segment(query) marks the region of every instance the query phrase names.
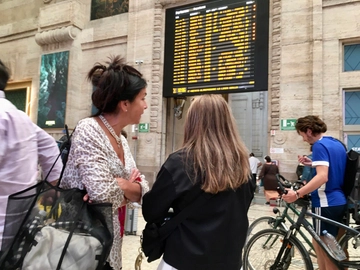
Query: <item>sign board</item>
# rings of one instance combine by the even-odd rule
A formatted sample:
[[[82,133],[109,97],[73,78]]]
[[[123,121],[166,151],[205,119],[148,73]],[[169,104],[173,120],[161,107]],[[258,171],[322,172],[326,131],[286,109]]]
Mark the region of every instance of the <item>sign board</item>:
[[[295,130],[295,126],[297,119],[281,119],[280,126],[281,130]]]
[[[270,148],[270,152],[271,154],[274,153],[284,153],[284,148]]]
[[[168,97],[197,95],[210,93],[215,94],[260,91],[266,91],[268,87],[268,58],[269,20],[269,0],[263,0],[252,1],[246,0],[225,0],[217,1],[209,0],[184,6],[166,9],[164,67],[163,96]]]
[[[141,123],[140,122],[138,131],[142,133],[146,133],[149,132],[150,124],[148,123]]]

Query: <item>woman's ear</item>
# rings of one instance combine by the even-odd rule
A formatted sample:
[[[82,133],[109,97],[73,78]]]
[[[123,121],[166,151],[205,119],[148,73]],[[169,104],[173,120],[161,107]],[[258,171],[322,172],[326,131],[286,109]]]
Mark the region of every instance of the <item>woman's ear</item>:
[[[128,110],[129,105],[129,101],[127,100],[124,100],[120,101],[118,105],[121,112],[122,111],[127,112]]]

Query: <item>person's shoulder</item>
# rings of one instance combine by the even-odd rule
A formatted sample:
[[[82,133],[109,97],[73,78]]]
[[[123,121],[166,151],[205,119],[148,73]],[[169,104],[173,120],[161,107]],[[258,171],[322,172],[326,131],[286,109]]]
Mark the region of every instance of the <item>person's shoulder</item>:
[[[325,147],[333,146],[335,145],[340,148],[346,149],[346,146],[339,140],[331,136],[323,136],[322,139],[317,141],[314,145],[323,145]]]
[[[169,171],[173,171],[179,169],[179,167],[183,167],[183,163],[185,162],[185,158],[186,159],[184,150],[177,150],[169,155],[163,165],[163,167]]]
[[[18,111],[18,110],[15,105],[8,100],[4,98],[0,98],[0,111],[5,112],[9,112]]]
[[[86,117],[88,118],[81,119],[77,124],[75,128],[75,131],[84,131],[87,133],[93,133],[93,132],[98,130],[99,125],[96,120],[92,117]]]
[[[77,124],[75,128],[74,135],[82,134],[81,137],[98,137],[100,132],[99,125],[96,120],[92,117],[88,117],[88,118],[81,119]]]
[[[181,150],[178,150],[170,154],[167,159],[168,162],[176,162],[184,158],[185,154],[185,153],[183,149],[179,149]]]
[[[88,118],[84,118],[79,121],[76,126],[76,128],[80,127],[93,126],[96,124],[96,120],[92,117],[86,117]]]
[[[331,136],[323,136],[322,139],[321,139],[317,141],[321,144],[325,144],[323,145],[331,143],[342,144],[341,141]]]
[[[33,125],[33,123],[29,116],[24,112],[20,110],[18,110],[10,101],[8,106],[1,107],[2,103],[0,103],[0,119],[4,121],[12,122],[13,124],[26,125]]]

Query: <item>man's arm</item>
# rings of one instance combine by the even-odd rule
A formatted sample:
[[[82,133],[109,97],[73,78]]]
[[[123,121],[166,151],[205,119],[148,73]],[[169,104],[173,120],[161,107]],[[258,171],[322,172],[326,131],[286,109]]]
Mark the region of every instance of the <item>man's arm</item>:
[[[316,166],[316,175],[312,178],[310,182],[308,183],[298,191],[300,197],[301,197],[319,188],[328,181],[328,167],[323,165],[318,165],[320,166]]]
[[[0,165],[2,162],[3,158],[5,158],[7,149],[8,142],[7,141],[6,128],[5,126],[6,124],[4,119],[0,118]]]
[[[297,196],[300,197],[301,197],[317,189],[322,186],[322,185],[328,181],[328,167],[324,165],[318,165],[320,166],[316,166],[316,175],[312,178],[310,182],[297,191],[297,195],[295,191],[288,189],[288,193],[282,196],[285,201],[289,203],[291,203],[297,200]]]

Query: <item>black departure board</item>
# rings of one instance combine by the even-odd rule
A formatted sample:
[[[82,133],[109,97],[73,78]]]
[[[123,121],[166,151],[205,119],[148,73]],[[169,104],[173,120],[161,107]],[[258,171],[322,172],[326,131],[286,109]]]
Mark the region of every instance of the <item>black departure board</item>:
[[[170,97],[185,95],[197,95],[203,93],[227,93],[257,91],[268,90],[268,53],[269,31],[269,0],[246,1],[238,0],[216,0],[201,2],[195,4],[168,9],[166,11],[165,46],[164,71],[164,84],[163,97]]]

